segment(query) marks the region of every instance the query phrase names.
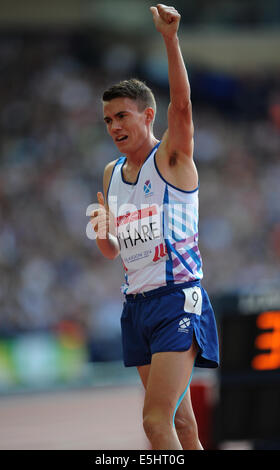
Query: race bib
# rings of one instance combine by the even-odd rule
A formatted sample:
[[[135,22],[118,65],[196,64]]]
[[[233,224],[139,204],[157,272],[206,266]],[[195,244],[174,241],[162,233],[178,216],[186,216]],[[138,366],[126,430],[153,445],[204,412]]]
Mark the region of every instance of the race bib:
[[[202,309],[202,297],[201,288],[197,286],[192,287],[183,289],[184,294],[185,296],[184,311],[188,313],[193,313],[197,315],[201,315]]]
[[[133,205],[124,205],[123,212],[127,208],[131,210],[119,216],[115,219],[117,228],[117,234],[122,258],[125,266],[128,271],[133,271],[145,268],[146,266],[156,262],[166,260],[167,256],[167,252],[162,232],[161,213],[157,205],[153,205],[134,210],[129,207]]]

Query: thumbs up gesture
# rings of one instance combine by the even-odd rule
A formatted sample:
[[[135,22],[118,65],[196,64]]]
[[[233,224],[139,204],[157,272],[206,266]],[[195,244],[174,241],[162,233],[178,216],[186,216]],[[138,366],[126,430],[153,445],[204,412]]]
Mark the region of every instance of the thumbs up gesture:
[[[97,196],[98,202],[101,206],[105,208],[105,204],[104,197],[102,192],[97,192]]]
[[[97,193],[97,198],[99,206],[98,209],[96,209],[91,213],[90,220],[92,224],[94,231],[98,234],[98,238],[102,239],[106,239],[109,232],[109,210],[106,210],[104,197],[101,191]]]

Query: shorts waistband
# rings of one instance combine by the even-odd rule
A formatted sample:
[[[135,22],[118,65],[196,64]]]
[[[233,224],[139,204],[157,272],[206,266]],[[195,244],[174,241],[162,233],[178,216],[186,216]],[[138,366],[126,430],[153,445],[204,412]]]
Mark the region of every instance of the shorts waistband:
[[[168,284],[164,286],[158,287],[158,288],[141,293],[133,294],[129,294],[125,295],[126,301],[130,302],[134,302],[143,301],[148,299],[152,297],[158,297],[174,291],[182,289],[196,286],[200,286],[201,284],[200,280],[193,280],[195,281],[190,281],[182,283],[176,284]]]

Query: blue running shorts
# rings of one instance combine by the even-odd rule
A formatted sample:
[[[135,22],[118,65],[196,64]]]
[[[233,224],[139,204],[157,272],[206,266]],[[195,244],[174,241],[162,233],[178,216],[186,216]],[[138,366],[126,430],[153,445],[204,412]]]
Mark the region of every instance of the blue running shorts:
[[[217,329],[214,313],[206,291],[201,286],[200,281],[192,281],[187,283],[167,285],[144,293],[126,295],[121,320],[124,365],[128,367],[150,364],[153,353],[172,351],[183,351],[189,349],[195,336],[199,349],[195,363],[196,367],[212,368],[219,367],[219,349]]]

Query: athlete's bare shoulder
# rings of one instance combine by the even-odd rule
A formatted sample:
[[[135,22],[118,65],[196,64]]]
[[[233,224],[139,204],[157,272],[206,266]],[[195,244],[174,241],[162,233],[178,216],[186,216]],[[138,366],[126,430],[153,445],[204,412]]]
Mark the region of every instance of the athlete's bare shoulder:
[[[115,159],[107,164],[104,169],[103,184],[103,188],[105,197],[106,197],[109,185],[113,170],[118,159]]]
[[[111,177],[112,172],[115,165],[118,160],[119,159],[116,159],[112,161],[107,164],[104,169],[104,177],[105,175]]]

